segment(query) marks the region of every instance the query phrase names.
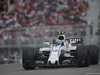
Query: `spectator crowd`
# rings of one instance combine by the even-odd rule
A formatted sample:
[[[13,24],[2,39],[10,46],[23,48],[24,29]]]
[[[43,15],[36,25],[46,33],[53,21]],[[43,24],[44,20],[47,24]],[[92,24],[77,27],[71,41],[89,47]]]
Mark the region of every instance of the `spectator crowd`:
[[[64,26],[69,25],[73,25],[77,24],[82,25],[80,24],[84,25],[88,23],[87,22],[85,19],[86,15],[86,11],[88,10],[88,4],[87,0],[14,0],[14,7],[13,11],[12,11],[8,14],[7,15],[1,14],[0,15],[0,38],[6,40],[9,38],[21,38],[22,40],[27,36],[31,35],[33,37],[38,37],[45,36],[46,39],[50,33],[51,36],[53,34],[51,29],[49,28],[43,27],[46,26],[62,26],[63,30],[65,29],[65,30],[68,28],[64,27]],[[2,34],[1,34],[3,31],[8,30],[15,28],[30,27],[28,26],[33,26],[32,31],[31,30],[28,34],[28,32],[22,32],[24,33],[20,32],[16,33],[15,31],[8,33],[10,32],[6,32]],[[48,31],[49,32],[45,34],[44,35],[42,31],[46,28]],[[82,28],[81,27],[80,32],[85,32],[84,28]],[[35,26],[38,26],[38,28],[35,28]],[[56,31],[57,31],[57,29],[53,29]],[[33,33],[30,33],[31,32]]]
[[[36,25],[39,26],[52,25],[50,26],[59,25],[64,25],[81,24],[85,24],[88,22],[85,20],[86,12],[88,9],[88,4],[87,0],[15,0],[14,3],[14,7],[13,11],[12,11],[8,14],[7,15],[1,14],[0,15],[0,28],[4,28],[8,27],[10,28],[23,27],[32,26]]]

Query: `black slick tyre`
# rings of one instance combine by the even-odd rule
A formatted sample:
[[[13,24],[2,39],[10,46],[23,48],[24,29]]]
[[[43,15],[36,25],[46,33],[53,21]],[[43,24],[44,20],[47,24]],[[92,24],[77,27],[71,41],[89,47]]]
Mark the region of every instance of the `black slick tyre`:
[[[35,59],[34,52],[36,51],[32,50],[23,50],[22,63],[24,69],[26,70],[35,69]]]
[[[99,61],[99,50],[97,46],[95,45],[92,45],[88,46],[90,57],[90,58],[91,63],[89,64],[93,65],[97,65]]]
[[[78,46],[76,50],[77,63],[77,66],[80,67],[88,67],[90,64],[90,58],[88,48],[85,46]]]

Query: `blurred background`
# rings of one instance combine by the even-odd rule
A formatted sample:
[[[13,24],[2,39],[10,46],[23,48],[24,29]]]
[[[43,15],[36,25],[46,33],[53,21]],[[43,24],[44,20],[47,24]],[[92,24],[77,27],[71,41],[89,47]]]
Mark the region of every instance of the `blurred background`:
[[[65,31],[66,33],[66,37],[69,38],[83,38],[84,41],[83,42],[84,45],[95,45],[99,46],[100,44],[100,39],[99,41],[100,35],[100,0],[0,0],[0,64],[9,63],[21,63],[22,51],[25,49],[29,50],[32,49],[37,49],[43,46],[43,42],[46,41],[52,42],[52,39],[57,37],[57,32],[60,31]]]

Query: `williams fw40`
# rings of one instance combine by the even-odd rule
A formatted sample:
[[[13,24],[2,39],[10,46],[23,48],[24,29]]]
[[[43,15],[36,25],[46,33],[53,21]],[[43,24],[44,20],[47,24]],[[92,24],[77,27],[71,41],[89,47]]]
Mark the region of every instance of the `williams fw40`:
[[[35,67],[39,66],[37,67],[49,66],[47,67],[52,66],[62,66],[75,65],[79,67],[88,67],[90,65],[97,65],[99,61],[99,50],[97,46],[95,45],[91,45],[83,46],[83,39],[81,38],[71,38],[67,39],[65,35],[64,36],[63,32],[58,32],[60,33],[57,38],[58,39],[53,40],[52,44],[48,43],[50,42],[45,42],[43,43],[47,45],[47,47],[41,48],[37,50],[23,50],[23,55],[22,60],[23,58],[22,62],[23,60],[23,68],[27,70],[30,69],[35,69]]]

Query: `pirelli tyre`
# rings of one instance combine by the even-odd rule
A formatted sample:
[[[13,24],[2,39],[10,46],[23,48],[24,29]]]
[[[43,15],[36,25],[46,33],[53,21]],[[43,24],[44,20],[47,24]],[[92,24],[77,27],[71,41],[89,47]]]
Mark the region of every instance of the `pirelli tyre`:
[[[95,45],[92,45],[88,46],[90,57],[90,62],[91,60],[90,64],[93,65],[97,65],[99,61],[99,50],[97,46]]]
[[[35,69],[35,57],[34,53],[35,55],[35,50],[23,50],[22,63],[23,61],[23,68],[26,70]]]
[[[88,67],[90,64],[90,60],[88,48],[85,46],[78,46],[76,50],[77,65],[79,67]]]

